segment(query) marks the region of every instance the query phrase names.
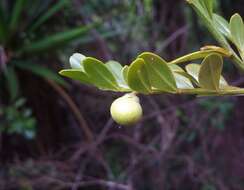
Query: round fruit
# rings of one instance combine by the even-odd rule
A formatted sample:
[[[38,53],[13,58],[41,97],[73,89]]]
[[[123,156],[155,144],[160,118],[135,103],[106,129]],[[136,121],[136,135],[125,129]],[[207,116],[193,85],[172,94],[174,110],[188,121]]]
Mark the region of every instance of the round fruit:
[[[125,125],[130,125],[134,124],[140,120],[142,116],[143,112],[142,113],[142,108],[139,102],[139,98],[136,95],[132,94],[127,94],[117,99],[113,102],[111,106],[110,111],[112,117],[118,124]]]

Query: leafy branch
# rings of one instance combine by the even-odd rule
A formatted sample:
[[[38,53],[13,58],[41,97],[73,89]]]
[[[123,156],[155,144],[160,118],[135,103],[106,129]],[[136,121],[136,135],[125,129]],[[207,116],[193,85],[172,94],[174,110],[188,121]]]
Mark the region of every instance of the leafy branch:
[[[61,75],[77,80],[84,84],[95,85],[98,89],[122,92],[133,92],[145,94],[165,93],[180,94],[194,94],[202,96],[225,95],[237,95],[244,94],[244,89],[228,85],[222,74],[223,62],[223,56],[231,59],[238,68],[244,71],[244,25],[241,16],[236,14],[231,17],[230,22],[226,21],[223,17],[213,13],[213,0],[187,0],[190,5],[194,8],[207,27],[222,47],[212,46],[206,46],[197,51],[168,62],[159,56],[153,53],[145,52],[141,54],[129,65],[123,66],[115,61],[110,61],[106,63],[91,57],[87,57],[77,53],[70,57],[70,63],[73,69],[67,69],[60,71]],[[178,65],[181,63],[190,62],[201,59],[201,64],[189,63],[184,69]],[[237,51],[232,48],[233,44],[236,47]]]

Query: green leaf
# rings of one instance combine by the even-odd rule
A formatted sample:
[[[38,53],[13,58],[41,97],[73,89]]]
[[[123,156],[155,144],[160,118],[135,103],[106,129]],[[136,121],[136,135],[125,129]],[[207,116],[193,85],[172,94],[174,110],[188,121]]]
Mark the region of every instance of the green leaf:
[[[190,79],[187,77],[179,73],[175,72],[174,74],[173,72],[176,82],[177,88],[182,89],[192,89],[194,88],[192,84]]]
[[[175,64],[168,64],[169,68],[174,72],[184,72],[184,69],[183,69],[179,66]]]
[[[6,80],[7,80],[8,88],[10,96],[10,97],[12,101],[17,98],[19,91],[19,84],[17,75],[13,67],[12,66],[8,66],[5,72],[4,72]]]
[[[244,51],[244,26],[243,21],[240,15],[239,14],[235,14],[231,17],[230,22],[230,28],[233,41],[235,43],[239,50]]]
[[[214,90],[219,90],[220,86],[220,78],[223,66],[223,61],[222,57],[217,54],[211,54],[203,60],[199,73],[198,78],[200,86],[203,88]]]
[[[165,61],[160,57],[154,54],[149,52],[145,52],[138,56],[138,57],[143,59],[145,62],[145,64],[147,71],[150,83],[152,86],[153,87],[159,90],[167,92],[175,92],[177,87],[176,84],[176,82],[173,74],[166,61]]]
[[[223,18],[223,17],[216,14],[213,14],[213,21],[215,26],[218,30],[220,32],[224,35],[229,39],[231,39],[231,35],[230,28],[228,21]]]
[[[123,77],[127,84],[128,84],[128,72],[129,68],[128,65],[125,65],[122,70],[122,73]]]
[[[66,70],[61,70],[59,73],[60,75],[70,78],[74,80],[76,80],[82,83],[87,84],[91,84],[90,80],[87,75],[88,74],[84,73],[81,69],[64,69]]]
[[[33,64],[28,62],[13,61],[15,62],[11,62],[19,68],[22,69],[29,71],[37,75],[46,79],[49,79],[54,81],[61,85],[66,86],[67,86],[67,84],[64,79],[57,74],[51,70],[43,66],[37,64]]]
[[[188,74],[190,74],[198,83],[198,77],[201,66],[199,64],[195,64],[194,63],[186,65],[186,67],[185,67]]]
[[[210,18],[212,18],[213,14],[213,0],[200,0],[200,4],[201,3],[203,8],[206,10],[207,10],[207,12]]]
[[[91,25],[78,27],[78,28],[73,29],[55,34],[51,36],[45,38],[35,42],[33,42],[23,47],[24,48],[20,50],[21,53],[25,52],[30,53],[35,53],[50,50],[48,49],[59,48],[75,39],[80,37],[85,34],[92,28],[96,25],[94,24]]]
[[[69,2],[70,1],[64,0],[58,0],[60,1],[56,1],[58,2],[53,5],[55,6],[53,6],[47,10],[44,14],[39,17],[37,21],[36,20],[32,26],[29,31],[33,31],[37,29],[39,27],[50,18],[59,11],[63,9]]]
[[[192,63],[193,64],[189,64],[185,67],[188,74],[192,76],[195,80],[196,81],[196,85],[199,85],[198,77],[201,66],[202,65],[198,64]],[[221,74],[220,81],[220,88],[222,89],[224,87],[229,86],[227,82],[223,76]]]
[[[26,0],[17,0],[14,5],[14,9],[13,7],[10,23],[10,28],[12,31],[16,29],[19,21],[21,17],[21,14],[23,10],[24,5],[26,2]]]
[[[212,20],[209,16],[209,14],[204,7],[203,8],[201,1],[203,0],[187,0],[192,6],[201,19],[204,23],[215,38],[223,47],[227,49],[232,51],[232,50],[229,44],[223,35],[219,32],[215,26],[213,21]]]
[[[116,80],[120,87],[124,88],[128,88],[128,87],[124,79],[122,71],[123,68],[121,64],[115,61],[111,61],[113,60],[109,61],[104,65],[109,69],[112,74],[113,74],[116,79]]]
[[[108,68],[100,61],[96,59],[91,57],[87,57],[83,62],[84,67],[85,71],[89,78],[89,82],[90,81],[96,86],[101,89],[108,90],[120,90],[117,83],[115,78]]]
[[[177,65],[173,64],[169,64],[170,69],[173,71],[173,74],[175,78],[176,82],[177,88],[182,89],[190,89],[194,88],[189,77],[181,67]]]
[[[140,58],[137,58],[129,67],[128,71],[128,75],[127,78],[129,87],[135,91],[138,92],[145,94],[149,94],[151,92],[151,88],[146,69],[144,60]]]

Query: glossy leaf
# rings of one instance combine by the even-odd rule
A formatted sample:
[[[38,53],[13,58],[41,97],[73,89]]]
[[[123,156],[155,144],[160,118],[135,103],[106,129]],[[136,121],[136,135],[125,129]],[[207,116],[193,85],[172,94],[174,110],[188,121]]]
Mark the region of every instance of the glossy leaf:
[[[144,60],[140,58],[137,58],[129,67],[128,71],[128,75],[127,78],[129,87],[135,91],[138,92],[142,93],[147,94],[151,92],[151,88],[146,69]]]
[[[213,14],[213,21],[215,26],[218,30],[220,32],[228,38],[231,39],[231,35],[230,28],[228,21],[223,18],[223,17],[216,14]]]
[[[138,56],[138,57],[143,59],[145,62],[145,64],[147,71],[150,83],[152,86],[153,87],[159,90],[167,92],[175,92],[177,87],[176,84],[176,82],[173,73],[169,67],[166,61],[165,61],[160,57],[152,53],[146,52]]]
[[[210,55],[204,59],[201,65],[198,77],[198,80],[201,87],[204,88],[214,90],[219,90],[220,86],[220,78],[223,66],[223,62],[222,57],[216,54],[211,54],[213,55]]]
[[[91,83],[93,84],[99,88],[106,90],[119,90],[119,88],[115,78],[108,68],[100,61],[96,59],[91,57],[87,57],[83,62],[84,69],[89,78],[89,81],[93,82]]]
[[[82,83],[85,84],[91,84],[91,83],[87,75],[80,69],[65,69],[67,70],[62,70],[58,73],[61,75],[72,79],[77,80]]]
[[[121,64],[115,61],[108,61],[105,65],[110,71],[114,76],[116,79],[116,80],[120,87],[127,88],[128,88],[128,87],[124,79],[122,71],[123,68]]]
[[[230,22],[230,28],[233,41],[237,46],[240,49],[238,50],[244,51],[244,26],[243,21],[240,15],[239,14],[235,14],[231,17]]]

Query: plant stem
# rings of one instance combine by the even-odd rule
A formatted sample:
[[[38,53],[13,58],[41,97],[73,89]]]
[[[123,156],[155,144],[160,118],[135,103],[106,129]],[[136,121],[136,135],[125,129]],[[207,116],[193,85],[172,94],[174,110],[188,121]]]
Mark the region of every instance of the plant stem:
[[[244,89],[239,88],[227,89],[212,90],[197,88],[193,89],[179,89],[177,92],[177,94],[195,94],[205,96],[214,95],[212,96],[216,96],[233,95],[244,95]]]
[[[200,51],[194,52],[178,58],[168,63],[171,64],[177,64],[191,61],[205,58],[207,56],[213,53],[217,53],[220,54],[225,57],[230,57],[233,55],[229,53],[229,52],[224,49],[219,47],[215,47],[215,49],[202,50]]]

